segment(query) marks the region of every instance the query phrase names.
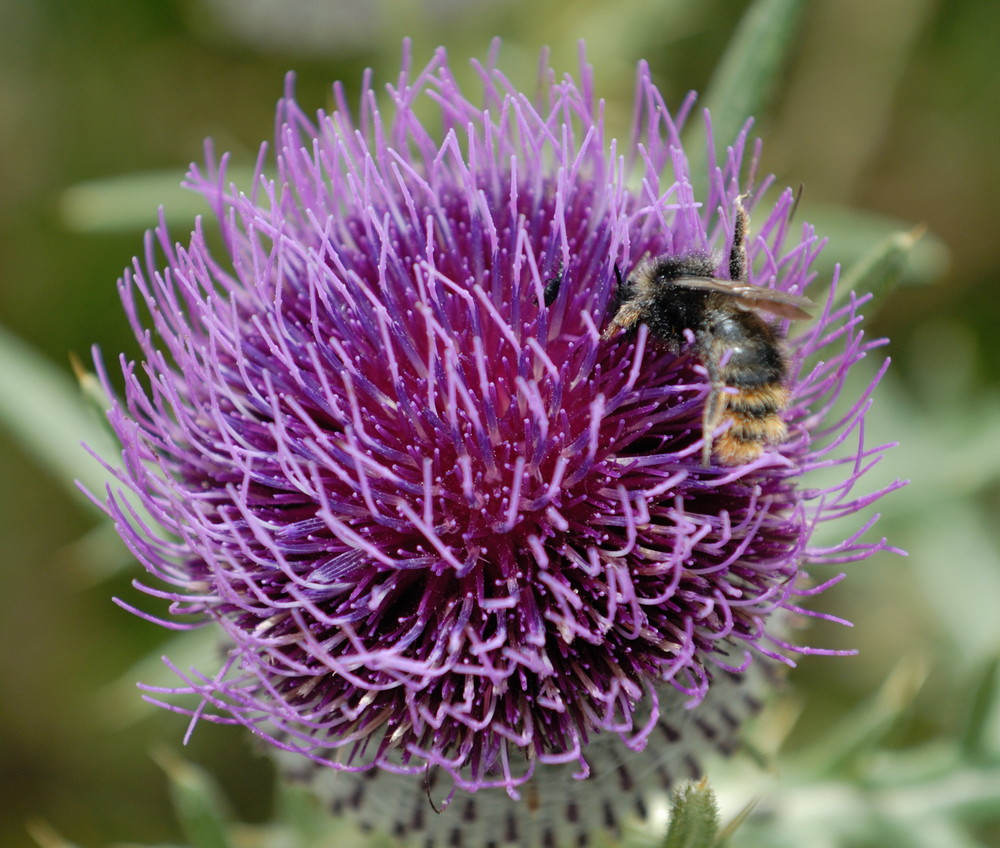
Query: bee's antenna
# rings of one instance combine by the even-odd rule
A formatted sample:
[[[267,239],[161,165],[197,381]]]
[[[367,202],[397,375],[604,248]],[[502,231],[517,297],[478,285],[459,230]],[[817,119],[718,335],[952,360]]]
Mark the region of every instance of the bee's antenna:
[[[788,221],[791,222],[797,210],[803,194],[804,192],[804,183],[800,182],[796,191],[788,216]]]

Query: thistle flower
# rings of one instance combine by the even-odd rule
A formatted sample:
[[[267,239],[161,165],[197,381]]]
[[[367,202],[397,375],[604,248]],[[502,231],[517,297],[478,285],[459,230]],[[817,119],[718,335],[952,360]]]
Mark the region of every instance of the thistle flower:
[[[587,65],[577,81],[545,71],[537,99],[522,95],[490,61],[477,69],[484,89],[482,102],[466,99],[440,50],[425,69],[411,73],[409,54],[381,112],[367,77],[357,118],[338,84],[334,112],[310,117],[295,103],[290,84],[278,110],[275,180],[265,177],[265,148],[248,194],[226,183],[226,157],[192,168],[187,185],[207,197],[222,229],[224,252],[212,253],[199,221],[187,247],[172,242],[162,221],[119,287],[143,354],[141,364],[121,360],[125,390],[108,415],[124,451],[104,507],[157,585],[142,588],[170,601],[168,627],[216,627],[229,652],[220,669],[175,670],[184,682],[171,692],[198,695],[197,717],[243,724],[272,747],[288,772],[311,779],[331,803],[402,836],[416,832],[452,845],[583,843],[594,826],[616,827],[627,810],[645,810],[651,789],[702,773],[702,754],[733,749],[740,723],[757,705],[765,681],[801,651],[786,639],[803,597],[818,594],[807,567],[862,559],[886,545],[850,538],[831,548],[809,544],[818,523],[864,509],[885,492],[855,498],[854,485],[884,449],[864,447],[862,424],[874,383],[840,418],[830,419],[850,369],[874,344],[862,339],[856,300],[834,309],[833,287],[800,335],[789,341],[787,440],[745,466],[702,465],[702,409],[711,388],[704,366],[688,352],[663,349],[643,327],[608,342],[600,336],[613,311],[617,275],[648,255],[717,254],[724,269],[746,154],[745,131],[717,162],[709,145],[708,193],[696,198],[679,135],[694,98],[671,117],[644,64],[639,66],[635,120],[627,143],[608,138]],[[792,192],[784,191],[770,210],[755,209],[748,249],[752,282],[795,293],[807,291],[822,243],[807,224],[792,234]],[[819,467],[842,469],[842,477],[822,490],[803,486],[802,475]],[[129,507],[130,491],[156,524]],[[108,394],[112,382],[94,354]]]

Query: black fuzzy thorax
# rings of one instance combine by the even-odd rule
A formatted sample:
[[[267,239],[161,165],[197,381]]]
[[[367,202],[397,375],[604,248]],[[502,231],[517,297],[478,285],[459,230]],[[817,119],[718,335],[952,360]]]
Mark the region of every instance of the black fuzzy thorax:
[[[640,306],[643,321],[649,328],[651,335],[675,352],[679,352],[685,345],[685,329],[696,333],[702,325],[708,304],[709,292],[676,285],[674,281],[687,276],[713,278],[715,269],[715,261],[709,254],[682,257],[661,257],[641,275],[630,277],[625,291],[621,293],[621,301],[635,300]]]
[[[737,298],[724,293],[689,287],[678,281],[686,277],[714,278],[716,262],[711,256],[698,254],[686,257],[663,257],[637,279],[630,279],[624,300],[635,299],[640,306],[642,318],[653,337],[677,354],[687,346],[686,330],[690,330],[695,336],[695,352],[705,364],[723,366],[726,384],[738,388],[747,388],[782,383],[786,376],[786,365],[782,354],[780,337],[773,327],[756,312],[743,306]]]

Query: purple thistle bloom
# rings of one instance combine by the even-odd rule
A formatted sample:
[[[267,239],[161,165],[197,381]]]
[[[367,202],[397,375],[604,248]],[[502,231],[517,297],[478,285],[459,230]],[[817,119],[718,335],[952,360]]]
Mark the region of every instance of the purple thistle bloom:
[[[451,844],[551,844],[568,827],[576,838],[646,804],[649,790],[701,772],[702,752],[733,749],[742,718],[756,707],[762,681],[799,651],[785,639],[804,598],[822,591],[804,573],[811,564],[857,561],[886,546],[852,537],[832,548],[809,545],[818,523],[865,509],[885,492],[855,497],[854,486],[885,449],[863,446],[863,420],[874,384],[839,417],[831,418],[849,370],[877,343],[863,340],[856,300],[834,309],[832,291],[788,347],[788,439],[745,466],[702,466],[702,408],[711,386],[698,358],[657,345],[645,326],[607,342],[600,337],[613,312],[617,269],[626,274],[645,256],[718,253],[721,277],[731,243],[746,133],[709,169],[707,197],[695,198],[679,134],[693,98],[671,118],[644,65],[640,65],[633,136],[623,145],[607,137],[586,64],[578,82],[545,71],[537,101],[518,92],[491,62],[480,68],[483,102],[466,100],[440,51],[425,69],[412,75],[408,56],[382,113],[367,77],[357,118],[338,84],[333,114],[305,115],[288,91],[279,105],[275,181],[264,177],[265,150],[249,195],[226,183],[226,157],[190,171],[189,186],[207,197],[222,228],[226,257],[212,256],[199,221],[187,247],[172,243],[162,222],[119,287],[144,356],[141,365],[123,360],[124,394],[108,415],[124,449],[117,478],[157,523],[152,527],[112,488],[104,505],[126,543],[162,588],[142,587],[170,604],[170,628],[214,622],[229,649],[221,670],[175,670],[200,701],[196,716],[243,724],[276,747],[287,769],[327,786],[334,808],[350,808],[399,835],[422,831]],[[822,244],[808,225],[791,232],[792,193],[786,190],[770,211],[756,210],[748,246],[752,282],[802,294]],[[840,480],[820,490],[802,484],[803,473],[842,468]],[[437,817],[429,796],[460,808]]]

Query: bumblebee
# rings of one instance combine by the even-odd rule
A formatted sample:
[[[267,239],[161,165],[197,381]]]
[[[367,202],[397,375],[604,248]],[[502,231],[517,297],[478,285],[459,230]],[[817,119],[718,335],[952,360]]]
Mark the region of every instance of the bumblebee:
[[[624,281],[618,272],[617,309],[601,337],[609,339],[640,324],[647,324],[651,336],[675,354],[689,346],[687,331],[694,335],[693,352],[707,370],[711,386],[702,417],[703,442],[702,461],[707,468],[714,456],[720,465],[731,466],[750,462],[761,456],[765,446],[779,444],[788,436],[782,414],[788,404],[787,363],[778,331],[759,314],[767,313],[789,320],[807,319],[811,301],[804,297],[748,283],[747,243],[749,215],[738,199],[736,207],[733,240],[728,262],[729,280],[716,278],[717,259],[705,253],[642,259]],[[731,421],[731,425],[715,438],[716,429]]]

